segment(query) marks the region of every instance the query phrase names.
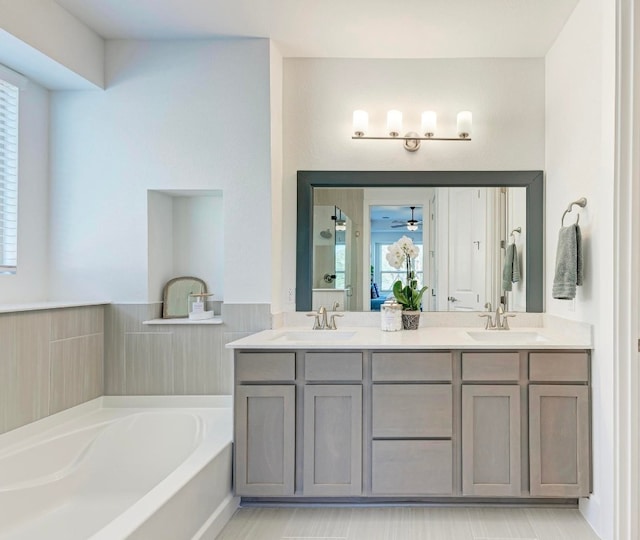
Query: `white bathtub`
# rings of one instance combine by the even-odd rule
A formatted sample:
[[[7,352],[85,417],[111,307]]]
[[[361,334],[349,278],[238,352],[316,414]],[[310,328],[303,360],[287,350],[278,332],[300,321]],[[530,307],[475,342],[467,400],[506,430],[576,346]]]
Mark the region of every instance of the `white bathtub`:
[[[15,430],[0,436],[0,539],[25,540],[113,540],[128,539],[151,540],[214,539],[238,505],[238,499],[232,496],[231,477],[232,401],[230,396],[184,396],[146,397],[103,397]]]

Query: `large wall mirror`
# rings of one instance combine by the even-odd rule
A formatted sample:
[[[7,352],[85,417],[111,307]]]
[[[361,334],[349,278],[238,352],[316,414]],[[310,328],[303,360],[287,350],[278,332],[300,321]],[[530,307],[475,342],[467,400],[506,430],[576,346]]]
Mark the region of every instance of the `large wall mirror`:
[[[403,272],[390,266],[385,257],[387,246],[407,235],[421,250],[416,266],[419,281],[430,287],[422,302],[422,311],[475,311],[493,308],[502,302],[511,311],[543,312],[543,172],[537,171],[298,171],[296,306],[297,311],[316,309],[319,305],[350,311],[376,311],[389,294],[392,282],[405,276]]]

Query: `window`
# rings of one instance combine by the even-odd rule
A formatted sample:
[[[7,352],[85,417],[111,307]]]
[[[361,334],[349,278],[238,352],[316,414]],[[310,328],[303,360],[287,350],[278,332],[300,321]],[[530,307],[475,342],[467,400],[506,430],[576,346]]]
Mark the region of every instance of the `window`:
[[[2,79],[0,73],[0,274],[14,274],[17,266],[17,195],[18,187],[17,177],[18,155],[18,105],[19,91],[18,87]]]

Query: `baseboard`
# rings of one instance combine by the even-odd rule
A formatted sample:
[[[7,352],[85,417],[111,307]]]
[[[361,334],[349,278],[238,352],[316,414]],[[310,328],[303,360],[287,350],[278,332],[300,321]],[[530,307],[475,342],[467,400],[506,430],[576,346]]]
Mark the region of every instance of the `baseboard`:
[[[231,518],[239,506],[240,498],[229,494],[206,521],[193,537],[192,540],[215,540],[225,526]]]
[[[260,497],[242,497],[240,507],[369,507],[384,506],[397,507],[401,506],[448,507],[468,507],[525,508],[532,507],[543,508],[578,508],[578,500],[574,498],[540,498],[518,497],[496,497],[492,498],[470,497],[327,497],[296,497],[274,497],[270,498]]]

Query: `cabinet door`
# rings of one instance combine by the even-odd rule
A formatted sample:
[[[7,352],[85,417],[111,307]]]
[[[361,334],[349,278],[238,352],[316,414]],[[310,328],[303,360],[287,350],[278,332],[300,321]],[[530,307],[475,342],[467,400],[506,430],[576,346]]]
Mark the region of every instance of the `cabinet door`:
[[[295,387],[291,385],[271,385],[269,386],[237,386],[235,402],[235,490],[237,495],[246,496],[275,496],[294,495],[295,445]]]
[[[530,432],[530,490],[532,496],[578,497],[589,495],[590,488],[588,387],[579,385],[529,385]]]
[[[337,496],[360,495],[362,490],[362,387],[358,385],[307,385],[304,389],[304,476],[303,495],[324,496]]]
[[[462,448],[463,462],[462,466],[463,494],[477,496],[521,496],[521,476],[520,387],[515,385],[462,385]]]

